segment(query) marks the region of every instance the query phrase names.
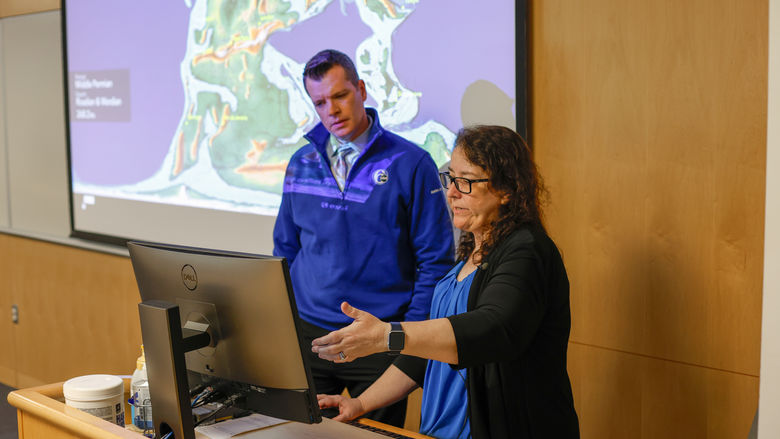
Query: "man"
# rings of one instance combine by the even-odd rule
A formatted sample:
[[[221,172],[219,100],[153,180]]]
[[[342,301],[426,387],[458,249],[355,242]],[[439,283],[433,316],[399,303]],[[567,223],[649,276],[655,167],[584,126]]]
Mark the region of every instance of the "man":
[[[303,335],[306,343],[352,322],[340,310],[341,301],[346,301],[387,321],[420,320],[428,317],[434,284],[453,266],[454,247],[451,224],[435,164],[429,154],[414,144],[382,128],[376,110],[364,107],[366,88],[349,57],[335,50],[324,50],[308,61],[303,74],[304,84],[321,122],[305,136],[309,143],[292,155],[285,177],[282,200],[274,231],[274,254],[288,259],[299,314],[303,322]],[[359,396],[395,359],[385,352],[344,364],[325,362],[312,353],[310,360],[317,393],[339,394],[346,387],[351,395]],[[403,426],[406,405],[404,401],[368,415],[374,419],[397,426]]]

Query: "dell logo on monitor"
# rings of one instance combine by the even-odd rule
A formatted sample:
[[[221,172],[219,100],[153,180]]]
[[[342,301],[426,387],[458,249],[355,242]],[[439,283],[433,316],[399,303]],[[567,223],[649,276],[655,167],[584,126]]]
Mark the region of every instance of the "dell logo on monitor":
[[[181,273],[182,281],[185,287],[191,291],[195,290],[198,284],[197,275],[194,269],[191,265],[187,264],[182,267]]]

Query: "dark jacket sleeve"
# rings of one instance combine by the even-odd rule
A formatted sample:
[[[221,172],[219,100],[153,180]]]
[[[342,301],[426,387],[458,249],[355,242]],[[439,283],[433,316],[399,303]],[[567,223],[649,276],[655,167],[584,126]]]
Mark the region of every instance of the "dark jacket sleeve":
[[[471,311],[449,317],[455,334],[459,362],[457,367],[461,368],[494,362],[509,361],[521,356],[532,341],[545,314],[546,300],[541,257],[536,253],[532,233],[525,231],[511,235],[480,267],[472,285],[470,301],[474,298],[474,303],[468,305]],[[478,294],[472,294],[474,289],[481,290]]]
[[[403,355],[399,355],[397,359],[393,363],[393,365],[400,369],[405,374],[415,381],[419,387],[423,387],[425,374],[427,366],[428,360],[418,357]]]

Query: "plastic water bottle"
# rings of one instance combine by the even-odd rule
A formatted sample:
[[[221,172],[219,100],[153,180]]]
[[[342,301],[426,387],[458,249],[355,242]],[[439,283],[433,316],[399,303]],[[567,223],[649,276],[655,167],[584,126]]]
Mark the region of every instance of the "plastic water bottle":
[[[138,357],[135,371],[132,375],[130,386],[131,400],[130,399],[132,421],[134,426],[143,430],[149,430],[153,429],[152,411],[146,367],[143,346],[141,346],[141,356]]]

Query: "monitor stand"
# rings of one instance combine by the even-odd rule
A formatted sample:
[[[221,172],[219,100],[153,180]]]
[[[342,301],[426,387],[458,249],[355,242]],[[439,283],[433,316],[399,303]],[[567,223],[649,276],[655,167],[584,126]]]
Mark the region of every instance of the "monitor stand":
[[[139,303],[139,313],[145,353],[150,395],[153,406],[152,414],[156,438],[161,438],[172,432],[171,439],[195,439],[194,426],[184,353],[208,346],[212,337],[206,332],[182,328],[178,306],[164,301],[151,300]]]

